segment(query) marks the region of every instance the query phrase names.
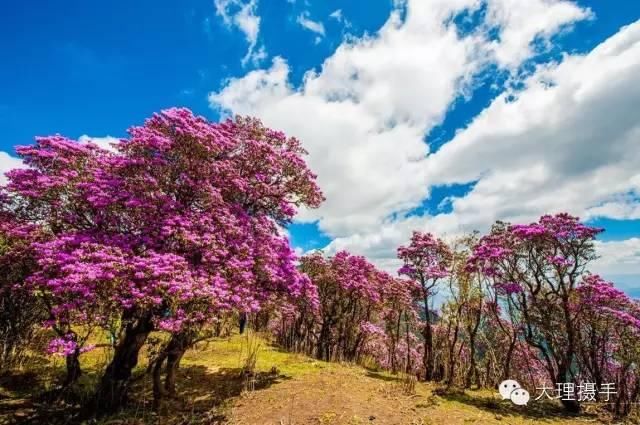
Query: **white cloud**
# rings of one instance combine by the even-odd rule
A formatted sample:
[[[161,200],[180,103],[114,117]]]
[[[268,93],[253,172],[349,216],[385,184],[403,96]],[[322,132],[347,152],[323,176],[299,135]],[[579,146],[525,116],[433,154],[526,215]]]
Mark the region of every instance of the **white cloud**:
[[[343,18],[344,19],[342,10],[341,9],[337,9],[329,15],[332,18],[338,21],[338,22],[342,22]]]
[[[426,154],[426,146],[421,142],[425,127],[418,123],[426,117],[432,123],[438,121],[455,95],[456,79],[468,69],[468,56],[471,46],[456,38],[455,31],[440,27],[440,32],[432,36],[417,37],[418,26],[403,25],[395,13],[375,39],[364,39],[344,44],[325,62],[321,73],[308,72],[302,89],[291,88],[288,81],[289,67],[285,60],[276,57],[270,69],[252,71],[242,78],[231,80],[226,88],[210,97],[212,104],[237,113],[258,115],[271,126],[283,129],[301,138],[310,152],[310,162],[328,199],[319,212],[305,214],[308,219],[323,218],[321,226],[335,236],[348,234],[358,227],[376,228],[384,217],[410,201],[417,202],[427,194],[425,184],[414,177],[421,173],[420,158]],[[442,60],[431,55],[430,51],[448,52],[446,59]],[[418,92],[429,93],[430,102],[416,96]]]
[[[318,21],[314,21],[310,19],[309,11],[305,11],[297,17],[296,22],[304,28],[320,36],[325,37],[325,29],[323,23]]]
[[[243,66],[250,62],[256,65],[267,56],[264,47],[257,48],[258,37],[260,28],[261,18],[257,14],[258,0],[214,0],[217,15],[221,17],[225,25],[229,28],[237,27],[245,36],[246,40],[249,45],[248,50],[242,61]]]
[[[334,11],[329,15],[329,18],[333,19],[339,23],[341,23],[345,29],[351,28],[352,24],[346,17],[345,17],[343,12],[342,9],[338,9]]]
[[[4,151],[0,151],[0,185],[4,185],[7,183],[7,179],[5,173],[13,169],[22,168],[26,168],[26,166],[21,159],[12,156]]]
[[[240,78],[230,80],[224,89],[209,96],[212,106],[239,113],[260,116],[267,124],[299,137],[310,152],[309,160],[328,199],[318,211],[303,211],[302,218],[308,220],[320,219],[320,227],[332,237],[345,237],[377,231],[390,214],[417,206],[428,194],[430,181],[426,171],[428,147],[423,141],[425,134],[442,120],[451,103],[468,88],[477,74],[501,45],[488,39],[482,28],[461,39],[449,18],[467,9],[478,8],[478,0],[411,0],[406,3],[406,19],[397,8],[376,35],[347,40],[324,63],[320,72],[308,71],[300,88],[291,87],[288,79],[289,67],[285,59],[275,58],[271,68],[252,71]],[[494,14],[491,26],[502,24],[510,30],[506,37],[501,37],[501,43],[519,45],[528,53],[529,45],[519,33],[517,43],[511,41],[513,17]],[[531,19],[546,22],[547,9],[536,7],[538,3],[552,5],[567,3],[562,1],[533,0],[526,3]],[[553,19],[544,30],[549,34],[582,15],[563,14],[564,20]],[[498,62],[503,62],[508,55],[504,52]],[[513,52],[519,59],[523,52]],[[533,38],[538,33],[527,32]]]
[[[91,142],[96,145],[103,149],[116,152],[116,150],[113,145],[119,143],[120,139],[115,137],[110,136],[100,137],[94,137],[86,135],[79,136],[78,141],[81,143],[86,143]]]
[[[582,8],[573,2],[552,0],[532,1],[523,2],[519,0],[495,0],[487,2],[487,18],[485,24],[489,27],[496,26],[501,28],[501,34],[500,41],[494,41],[491,47],[498,63],[506,67],[517,67],[519,63],[535,53],[535,47],[544,48],[549,42],[550,38],[562,28],[580,20],[592,18],[594,14],[587,8]],[[534,46],[532,40],[536,41]]]
[[[229,82],[222,91],[210,94],[211,105],[236,113],[258,115],[268,124],[300,138],[310,153],[309,161],[328,200],[318,211],[302,211],[302,220],[319,220],[320,228],[334,239],[327,250],[347,249],[370,257],[387,270],[396,269],[395,248],[408,239],[413,229],[429,230],[448,237],[474,229],[485,230],[497,219],[519,222],[534,221],[540,214],[567,211],[585,217],[640,218],[640,123],[636,117],[640,99],[640,21],[622,29],[586,55],[565,54],[560,62],[542,65],[523,82],[520,91],[506,91],[434,154],[423,138],[441,121],[457,96],[471,92],[475,76],[492,63],[512,72],[556,34],[579,20],[592,18],[592,12],[567,1],[534,0],[516,5],[506,0],[487,0],[485,21],[465,37],[460,37],[450,18],[464,11],[479,11],[480,0],[407,0],[405,20],[397,9],[376,35],[346,40],[318,71],[308,71],[300,87],[291,87],[288,62],[277,57],[268,69],[256,70]],[[449,199],[452,212],[403,218],[404,213],[428,197],[431,187],[444,184],[466,184],[476,182],[467,195]],[[600,262],[598,266],[609,273],[619,267],[612,262],[608,270]],[[499,38],[489,37],[487,32],[498,27]],[[388,217],[397,212],[400,219],[392,220]]]
[[[332,249],[343,248],[366,252],[387,252],[387,256],[392,255],[392,248],[407,239],[412,229],[426,229],[443,234],[454,234],[475,229],[486,230],[491,223],[498,219],[516,222],[528,222],[547,212],[569,211],[585,218],[600,216],[616,218],[638,218],[640,207],[640,152],[637,148],[640,137],[640,124],[636,113],[640,100],[640,21],[625,28],[586,55],[566,56],[561,63],[542,67],[526,81],[524,91],[501,95],[469,125],[436,153],[428,157],[425,163],[427,179],[431,184],[441,184],[478,182],[468,195],[452,200],[452,213],[412,218],[389,224],[374,232],[338,239],[332,243]],[[595,271],[605,270],[608,274],[625,269],[627,262],[640,277],[637,251],[629,258],[629,246],[637,246],[638,239],[600,245],[601,250],[609,247]],[[397,235],[393,240],[380,239],[380,234]],[[511,95],[516,95],[515,101],[508,101]],[[616,248],[620,255],[610,255]]]
[[[628,219],[640,219],[640,174],[630,178],[629,185],[629,192],[625,193],[618,193],[614,194],[600,204],[588,209],[585,214],[587,218],[607,217],[621,220]]]
[[[620,241],[597,242],[596,246],[598,254],[601,257],[593,263],[592,271],[604,275],[635,275],[640,276],[640,238],[635,237],[626,240]],[[639,289],[640,287],[640,278],[637,283]]]
[[[633,297],[640,299],[640,238],[636,237],[621,241],[598,242],[596,246],[597,251],[600,258],[594,262],[591,268],[592,272],[600,274],[605,278],[613,281],[616,285]]]
[[[564,209],[583,216],[609,215],[607,210],[624,205],[627,215],[637,207],[638,197],[632,195],[640,190],[640,152],[637,148],[640,135],[640,122],[635,111],[640,103],[640,24],[640,20],[604,42],[587,55],[569,55],[560,63],[542,67],[526,81],[524,91],[502,94],[464,130],[427,160],[426,169],[431,184],[479,182],[468,196],[453,201],[454,215],[484,220],[507,217],[524,219],[544,211],[556,211]],[[513,101],[508,101],[511,94],[517,98]]]

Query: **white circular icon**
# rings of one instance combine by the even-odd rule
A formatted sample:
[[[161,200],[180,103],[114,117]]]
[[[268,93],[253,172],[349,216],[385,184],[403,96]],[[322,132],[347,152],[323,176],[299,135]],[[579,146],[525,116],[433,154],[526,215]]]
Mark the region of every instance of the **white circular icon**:
[[[521,388],[520,384],[517,381],[513,380],[506,380],[502,382],[501,382],[499,386],[499,392],[503,399],[510,399],[510,394],[511,396],[512,391],[518,388]]]
[[[511,401],[515,404],[521,406],[527,405],[528,401],[530,400],[530,396],[527,390],[520,388],[516,388],[518,389],[515,389],[511,392],[510,397]]]

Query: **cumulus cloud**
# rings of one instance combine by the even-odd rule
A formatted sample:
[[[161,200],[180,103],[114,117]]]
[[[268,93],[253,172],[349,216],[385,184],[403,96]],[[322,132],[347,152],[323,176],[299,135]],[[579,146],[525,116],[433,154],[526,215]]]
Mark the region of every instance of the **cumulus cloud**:
[[[566,56],[561,63],[543,66],[526,81],[524,89],[516,93],[505,93],[497,98],[472,123],[438,151],[427,158],[424,164],[428,180],[431,185],[476,182],[472,190],[465,196],[453,199],[451,213],[411,218],[391,223],[376,231],[336,239],[331,248],[346,248],[367,252],[388,252],[408,237],[412,229],[424,229],[443,234],[454,234],[475,229],[486,230],[491,223],[498,219],[516,222],[529,222],[545,212],[569,211],[585,218],[599,217],[636,218],[639,210],[640,152],[637,148],[640,137],[640,124],[635,113],[640,102],[640,21],[622,29],[588,54]],[[621,267],[627,256],[609,255],[615,248],[622,252],[638,241],[600,244],[609,259],[605,269],[600,262],[597,269],[610,272]],[[396,235],[394,240],[380,238],[381,233]]]
[[[624,290],[633,297],[640,299],[640,238],[636,237],[625,240],[619,241],[597,242],[596,247],[600,258],[592,265],[591,270],[595,273],[601,274],[610,280],[613,280],[617,286]]]
[[[566,1],[533,0],[521,6],[529,11],[528,16],[537,23],[535,29],[516,31],[517,19],[510,14],[486,13],[489,20],[463,37],[451,20],[463,12],[471,13],[481,7],[477,0],[411,0],[400,3],[376,35],[347,39],[324,63],[321,70],[307,72],[301,87],[292,87],[288,79],[289,67],[285,59],[275,58],[270,68],[255,70],[240,78],[233,79],[219,92],[210,94],[211,106],[236,113],[258,115],[269,125],[299,137],[310,152],[309,160],[327,197],[325,204],[318,211],[303,211],[302,220],[320,220],[321,229],[336,238],[361,237],[378,232],[392,214],[413,208],[429,195],[430,175],[427,171],[429,148],[424,139],[429,130],[441,122],[452,102],[472,85],[475,76],[491,63],[512,65],[528,57],[531,43],[542,34],[552,34],[574,21],[585,17],[588,12]],[[573,10],[551,19],[542,5]],[[487,9],[499,11],[504,0],[490,0]],[[503,30],[498,41],[489,38],[488,28]]]
[[[599,217],[605,217],[622,220],[627,219],[640,219],[640,176],[636,175],[631,178],[629,183],[630,191],[627,193],[616,193],[609,197],[600,204],[588,209],[585,214],[588,218]]]
[[[250,62],[256,65],[266,57],[266,52],[264,47],[257,48],[258,37],[260,28],[261,18],[257,14],[258,0],[214,0],[217,15],[222,18],[224,24],[229,28],[236,28],[244,34],[249,45],[248,50],[242,61],[243,66]]]
[[[447,238],[476,229],[486,231],[494,221],[531,222],[544,213],[567,211],[585,218],[607,217],[623,219],[640,218],[640,126],[636,112],[640,103],[640,21],[623,28],[586,54],[565,54],[560,61],[543,64],[517,85],[518,90],[507,88],[450,141],[432,153],[426,134],[442,121],[455,99],[471,92],[477,77],[489,64],[510,72],[546,47],[554,35],[581,19],[592,19],[592,12],[568,1],[537,0],[515,5],[509,0],[476,0],[432,1],[409,0],[400,4],[376,35],[348,39],[324,63],[320,71],[308,71],[299,88],[289,82],[289,66],[284,58],[275,58],[269,68],[256,70],[230,81],[224,89],[210,95],[211,106],[236,113],[258,115],[268,124],[300,138],[310,153],[309,161],[328,200],[318,211],[302,211],[301,220],[319,220],[319,227],[334,239],[325,250],[332,252],[343,249],[366,255],[387,271],[396,271],[395,247],[407,241],[412,230],[432,231]],[[639,238],[597,244],[602,259],[593,265],[593,271],[618,278],[631,290],[640,274]],[[452,184],[472,184],[468,193],[448,199],[450,211],[436,214],[410,215],[405,214],[429,196],[432,187]],[[479,13],[483,20],[471,31],[459,31],[452,18]]]
[[[593,264],[592,268],[593,272],[599,273],[605,275],[633,275],[640,276],[640,238],[636,237],[625,240],[619,241],[597,242],[596,246],[598,254],[601,257]],[[636,283],[640,286],[640,280]]]
[[[492,42],[490,47],[498,63],[503,66],[513,68],[518,66],[521,62],[540,50],[548,47],[551,37],[561,29],[565,28],[577,21],[593,18],[593,14],[590,9],[581,7],[573,2],[549,0],[523,2],[518,0],[497,0],[484,3],[478,1],[478,7],[486,3],[486,19],[485,24],[486,28],[499,27],[501,31],[500,40]]]
[[[640,21],[622,29],[588,54],[566,56],[561,63],[542,66],[524,82],[524,89],[518,92],[502,94],[463,131],[426,160],[426,169],[429,181],[435,184],[479,181],[467,196],[453,201],[453,215],[480,223],[506,217],[524,221],[543,211],[556,211],[564,209],[583,216],[607,215],[616,208],[619,212],[615,215],[632,215],[638,205],[639,178],[640,152],[637,148],[640,126],[635,111],[640,103],[640,90],[638,74],[640,70]]]

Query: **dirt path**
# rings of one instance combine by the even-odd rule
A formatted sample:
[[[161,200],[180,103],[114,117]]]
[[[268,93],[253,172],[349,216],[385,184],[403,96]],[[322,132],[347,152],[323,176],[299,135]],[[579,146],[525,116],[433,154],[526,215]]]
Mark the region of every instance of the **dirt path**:
[[[242,367],[247,350],[247,338],[236,336],[204,343],[186,354],[179,370],[178,397],[166,400],[158,413],[152,409],[152,385],[148,378],[137,380],[132,387],[132,402],[129,409],[98,422],[99,425],[210,425],[217,424],[240,425],[347,425],[370,424],[374,425],[497,424],[505,425],[602,423],[594,416],[584,415],[579,418],[564,417],[560,406],[532,403],[527,407],[514,406],[508,401],[502,401],[492,390],[441,393],[435,394],[435,385],[422,382],[416,384],[412,394],[406,394],[402,379],[387,373],[378,373],[353,365],[321,362],[302,355],[285,352],[264,341],[255,369],[256,383],[248,386]],[[41,424],[64,423],[72,411],[67,412],[64,407],[44,405],[39,402],[39,395],[54,383],[61,371],[61,365],[43,362],[40,368],[21,372],[0,379],[0,423],[23,423],[24,419],[37,413],[38,420],[29,423]],[[84,382],[79,387],[90,391],[95,380],[95,370],[100,370],[99,354],[92,352],[83,359],[86,372],[80,379]],[[144,371],[144,361],[139,368]]]
[[[404,395],[401,382],[386,376],[356,368],[346,367],[302,376],[241,397],[236,401],[228,414],[230,425],[250,425],[275,424],[288,425],[311,424],[466,424],[532,424],[536,423],[561,424],[595,423],[593,418],[579,420],[550,416],[548,410],[543,413],[538,410],[526,411],[493,398],[491,394],[468,396],[463,393],[451,396],[434,396],[430,387],[424,384],[418,384],[415,395]]]

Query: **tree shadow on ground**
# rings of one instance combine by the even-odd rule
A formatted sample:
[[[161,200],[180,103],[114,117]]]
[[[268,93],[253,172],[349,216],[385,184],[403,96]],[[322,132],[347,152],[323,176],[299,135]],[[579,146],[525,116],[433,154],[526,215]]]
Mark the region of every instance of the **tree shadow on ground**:
[[[0,386],[4,391],[2,392],[20,393],[32,393],[36,390],[42,387],[41,375],[35,371],[10,371],[1,375],[0,376]],[[6,396],[0,393],[0,398],[5,398]]]
[[[400,376],[387,375],[367,368],[366,376],[375,379],[381,380],[387,382],[397,382],[401,381],[401,380]]]
[[[49,369],[36,367],[28,369],[19,369],[7,370],[0,375],[0,424],[9,423],[23,423],[28,418],[37,414],[44,399],[52,400],[51,391],[47,384],[57,379],[56,372]]]
[[[65,373],[62,369],[45,362],[40,365],[31,366],[29,370],[10,370],[0,376],[0,424],[74,424],[72,418],[76,416],[81,407],[92,393],[97,377],[96,370],[89,368],[83,371],[76,384],[70,387],[62,388],[61,383]]]
[[[285,380],[292,378],[276,373],[258,372],[251,376],[244,374],[242,368],[228,368],[214,369],[198,365],[193,366],[184,367],[179,370],[177,384],[177,396],[164,400],[158,412],[151,412],[152,395],[150,391],[150,383],[146,382],[146,387],[141,391],[138,387],[136,396],[139,401],[135,408],[137,412],[146,412],[151,414],[151,421],[144,415],[144,423],[175,424],[190,423],[196,423],[210,424],[223,423],[226,419],[225,411],[232,399],[242,396],[250,397],[253,392],[262,390]]]
[[[116,423],[121,424],[165,424],[169,425],[180,424],[217,424],[226,421],[225,409],[233,398],[241,396],[251,396],[252,392],[267,388],[274,384],[291,378],[274,373],[257,373],[251,377],[244,375],[241,368],[214,369],[201,366],[189,366],[179,369],[176,396],[164,399],[159,410],[154,412],[151,380],[148,375],[142,379],[135,381],[131,389],[131,400],[126,409],[110,417],[102,419],[98,424]],[[29,416],[24,408],[20,418],[14,417],[8,423],[43,424],[75,424],[80,405],[67,405],[63,407],[58,404],[37,403],[38,395],[34,395],[32,400],[11,400],[15,403],[19,403],[29,408]],[[0,424],[4,414],[11,413],[11,403],[3,403],[7,410],[0,407]]]
[[[508,400],[500,400],[492,396],[485,396],[478,394],[471,395],[460,390],[453,389],[448,391],[441,389],[433,392],[438,396],[449,401],[453,401],[465,404],[493,414],[498,418],[502,419],[509,418],[522,418],[535,420],[537,422],[546,422],[561,419],[569,419],[578,417],[586,419],[597,419],[597,415],[593,414],[586,414],[576,415],[568,413],[559,405],[548,402],[536,401],[532,398],[527,406],[518,406],[513,404]]]
[[[229,400],[242,394],[267,388],[276,383],[291,379],[287,376],[274,373],[259,372],[249,378],[244,374],[242,368],[225,368],[213,370],[203,366],[190,366],[179,369],[178,390],[178,396],[174,401],[178,401],[191,411],[199,411],[223,404]]]

